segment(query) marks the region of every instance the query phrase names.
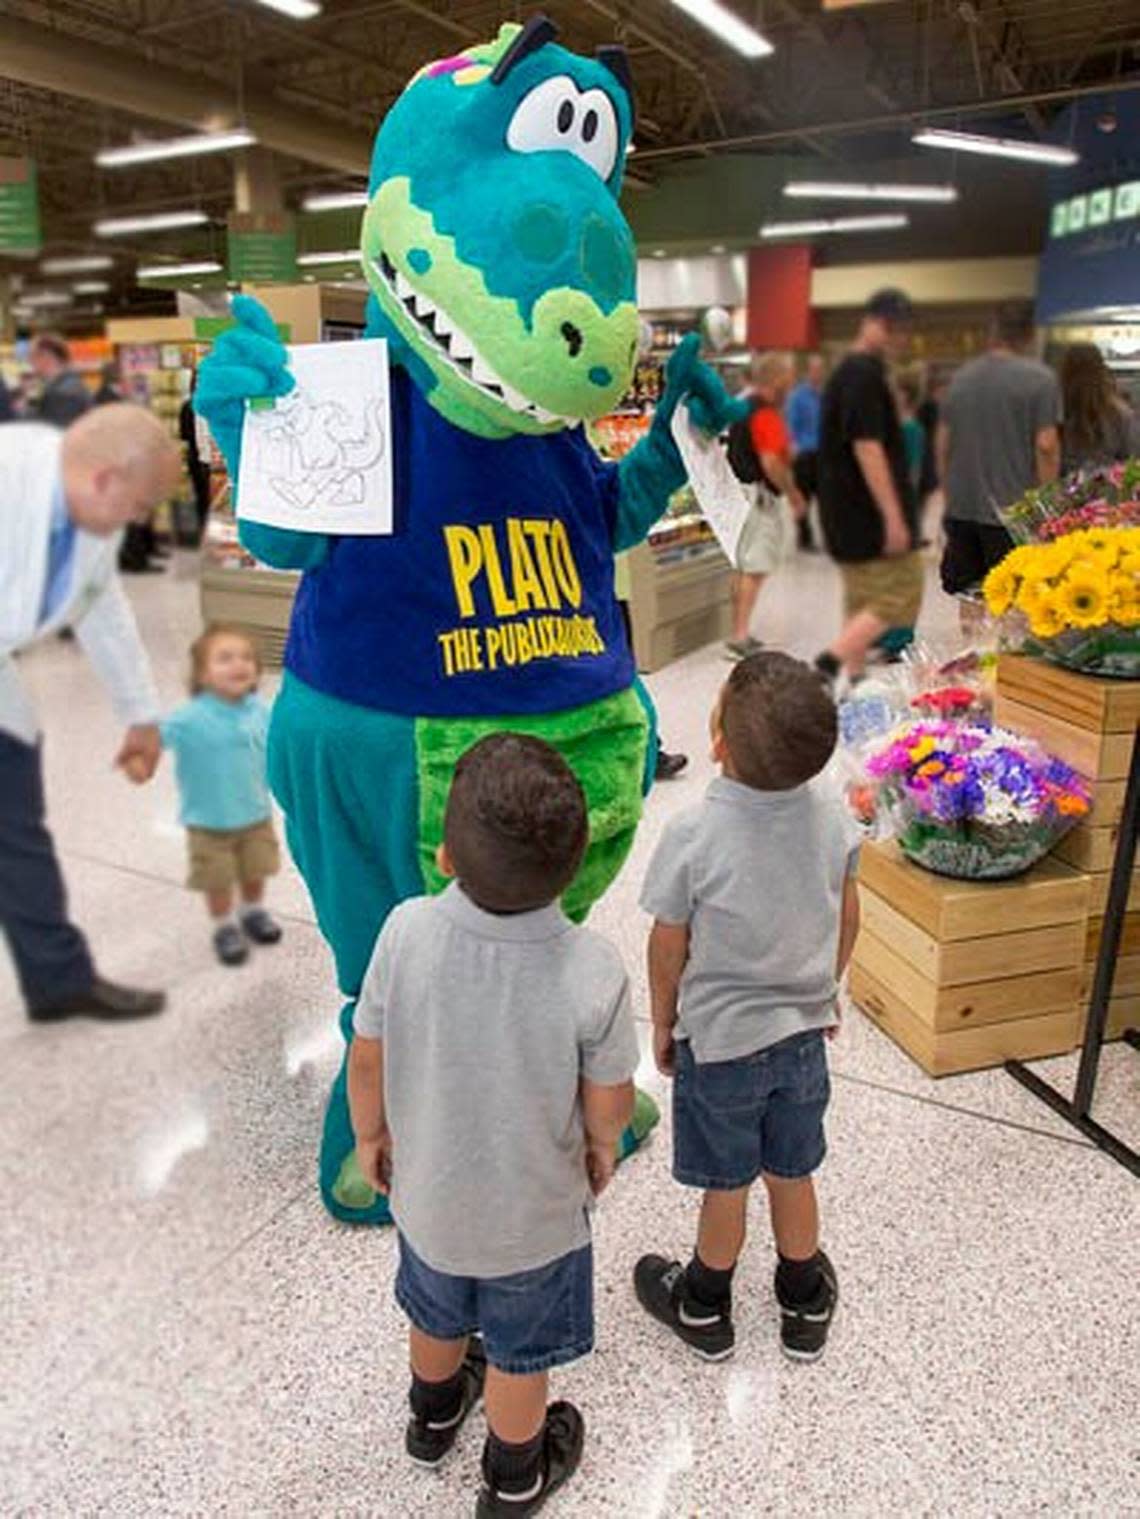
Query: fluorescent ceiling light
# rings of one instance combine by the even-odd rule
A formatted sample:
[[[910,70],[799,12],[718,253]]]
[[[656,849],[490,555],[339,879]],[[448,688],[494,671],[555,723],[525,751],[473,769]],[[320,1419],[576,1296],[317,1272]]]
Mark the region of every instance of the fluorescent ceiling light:
[[[305,267],[323,265],[328,265],[359,261],[361,257],[359,249],[342,251],[329,251],[308,253],[298,256],[297,261],[298,265]]]
[[[109,282],[102,280],[77,281],[71,287],[73,293],[77,295],[83,295],[102,294],[108,292],[111,288]]]
[[[222,265],[215,260],[201,261],[139,267],[136,272],[138,279],[190,276],[204,274],[214,274],[222,272]]]
[[[96,164],[105,168],[126,167],[156,161],[230,150],[252,145],[256,140],[253,134],[244,128],[224,132],[192,134],[164,140],[139,142],[101,150],[94,155]]]
[[[359,208],[367,206],[369,199],[367,191],[357,191],[318,193],[305,196],[302,202],[302,209],[307,212],[318,212]]]
[[[673,0],[674,5],[746,57],[754,59],[769,56],[774,50],[773,45],[755,29],[718,0]]]
[[[1068,166],[1079,162],[1079,154],[1072,149],[1050,144],[1018,139],[998,138],[977,134],[933,128],[927,128],[913,134],[912,141],[916,145],[1019,160],[1056,166]]]
[[[188,211],[166,212],[119,218],[102,219],[93,224],[94,234],[101,237],[109,237],[154,231],[169,230],[204,224],[209,220],[205,211]]]
[[[318,0],[256,0],[262,5],[294,19],[303,20],[311,19],[320,13],[321,5]]]
[[[110,268],[114,261],[112,255],[82,255],[80,256],[64,256],[46,259],[41,262],[40,267],[43,274],[54,275],[94,272]]]
[[[764,238],[795,237],[807,237],[824,234],[865,232],[896,229],[909,226],[909,217],[900,213],[792,222],[776,222],[764,224],[760,229],[760,235]]]
[[[876,183],[867,184],[821,181],[794,181],[785,185],[783,192],[785,196],[795,198],[844,199],[925,203],[952,203],[958,200],[958,191],[953,185],[933,185]]]
[[[72,303],[72,296],[67,292],[55,290],[45,290],[41,291],[23,292],[20,298],[21,305],[27,308],[65,307]]]

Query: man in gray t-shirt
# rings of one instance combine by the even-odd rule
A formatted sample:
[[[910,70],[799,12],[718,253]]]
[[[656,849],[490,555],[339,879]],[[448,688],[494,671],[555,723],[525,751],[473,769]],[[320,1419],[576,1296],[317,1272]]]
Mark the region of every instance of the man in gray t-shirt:
[[[410,1323],[411,1409],[405,1444],[414,1461],[433,1466],[448,1452],[469,1410],[484,1396],[489,1427],[478,1512],[527,1512],[573,1473],[581,1457],[584,1422],[570,1403],[546,1405],[547,1371],[587,1353],[594,1343],[589,1208],[612,1175],[619,1138],[633,1112],[638,1049],[625,970],[613,946],[565,917],[558,901],[576,874],[588,840],[585,798],[572,770],[553,748],[534,738],[501,732],[477,743],[457,764],[446,812],[439,869],[458,878],[440,897],[408,899],[390,915],[380,936],[356,1008],[348,1071],[349,1103],[360,1170],[375,1190],[388,1193],[401,1247],[395,1294]]]
[[[945,529],[946,546],[942,564],[942,587],[951,595],[974,589],[1013,546],[997,511],[1010,505],[1028,490],[1057,478],[1060,461],[1061,398],[1057,377],[1047,366],[1025,355],[1034,335],[1033,310],[1027,303],[1015,302],[1001,307],[995,317],[992,343],[988,353],[966,364],[955,377],[942,408],[936,447],[940,476],[946,495]]]

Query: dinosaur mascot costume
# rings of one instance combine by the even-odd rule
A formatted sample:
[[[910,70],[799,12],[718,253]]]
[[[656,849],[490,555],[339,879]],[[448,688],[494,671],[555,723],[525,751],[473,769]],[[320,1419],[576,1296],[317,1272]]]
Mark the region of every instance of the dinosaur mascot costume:
[[[640,689],[613,592],[613,554],[640,542],[686,476],[668,425],[682,395],[700,427],[719,432],[739,411],[687,338],[670,362],[665,393],[648,436],[618,465],[599,460],[582,427],[617,406],[631,378],[638,337],[635,245],[617,202],[634,116],[626,54],[616,47],[587,60],[556,45],[553,24],[537,16],[524,26],[504,25],[495,41],[422,68],[389,111],[376,137],[362,238],[362,262],[370,287],[368,334],[389,341],[395,527],[391,537],[336,537],[241,524],[242,542],[263,563],[302,571],[270,734],[269,777],[346,997],[340,1028],[351,1039],[353,1007],[381,924],[399,900],[444,886],[434,863],[455,761],[482,735],[506,729],[537,735],[558,748],[577,773],[589,802],[590,846],[563,905],[578,920],[605,891],[625,860],[639,819],[652,710]],[[254,299],[235,297],[233,326],[202,365],[195,397],[236,481],[245,403],[288,394],[295,384],[271,317]],[[355,1163],[343,1065],[326,1110],[320,1165],[321,1196],[335,1217],[356,1222],[386,1222],[386,1200],[371,1193]],[[645,1097],[622,1153],[634,1147],[658,1116]]]

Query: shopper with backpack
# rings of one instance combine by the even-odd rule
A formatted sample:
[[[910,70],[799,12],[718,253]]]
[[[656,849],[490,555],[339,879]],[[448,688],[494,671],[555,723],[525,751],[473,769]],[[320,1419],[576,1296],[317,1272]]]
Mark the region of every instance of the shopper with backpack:
[[[792,538],[791,510],[798,516],[807,508],[793,475],[791,439],[782,410],[795,376],[792,359],[783,353],[768,353],[755,357],[752,370],[752,409],[748,418],[733,425],[728,438],[728,461],[738,479],[747,487],[754,500],[738,544],[733,591],[733,627],[725,650],[729,658],[741,659],[763,646],[751,631],[752,620],[762,585],[788,554]]]

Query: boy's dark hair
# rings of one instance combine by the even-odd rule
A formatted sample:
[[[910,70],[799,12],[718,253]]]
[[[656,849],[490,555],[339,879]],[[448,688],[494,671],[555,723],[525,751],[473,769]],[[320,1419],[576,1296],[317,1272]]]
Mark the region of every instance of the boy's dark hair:
[[[746,785],[765,791],[785,791],[803,784],[824,769],[834,750],[838,734],[836,705],[817,671],[783,653],[762,650],[740,661],[729,676],[722,698],[721,725],[735,774]]]
[[[195,639],[190,648],[190,674],[188,684],[191,695],[198,695],[205,689],[204,680],[206,667],[212,646],[219,638],[228,637],[239,638],[247,644],[253,655],[259,678],[262,672],[262,661],[258,644],[247,628],[234,624],[216,623],[210,625]]]
[[[574,878],[586,848],[588,829],[585,795],[573,771],[557,751],[538,738],[512,733],[497,733],[480,740],[463,755],[455,769],[444,821],[444,840],[458,879],[475,903],[489,911],[503,913],[521,912],[545,906],[557,899]]]

